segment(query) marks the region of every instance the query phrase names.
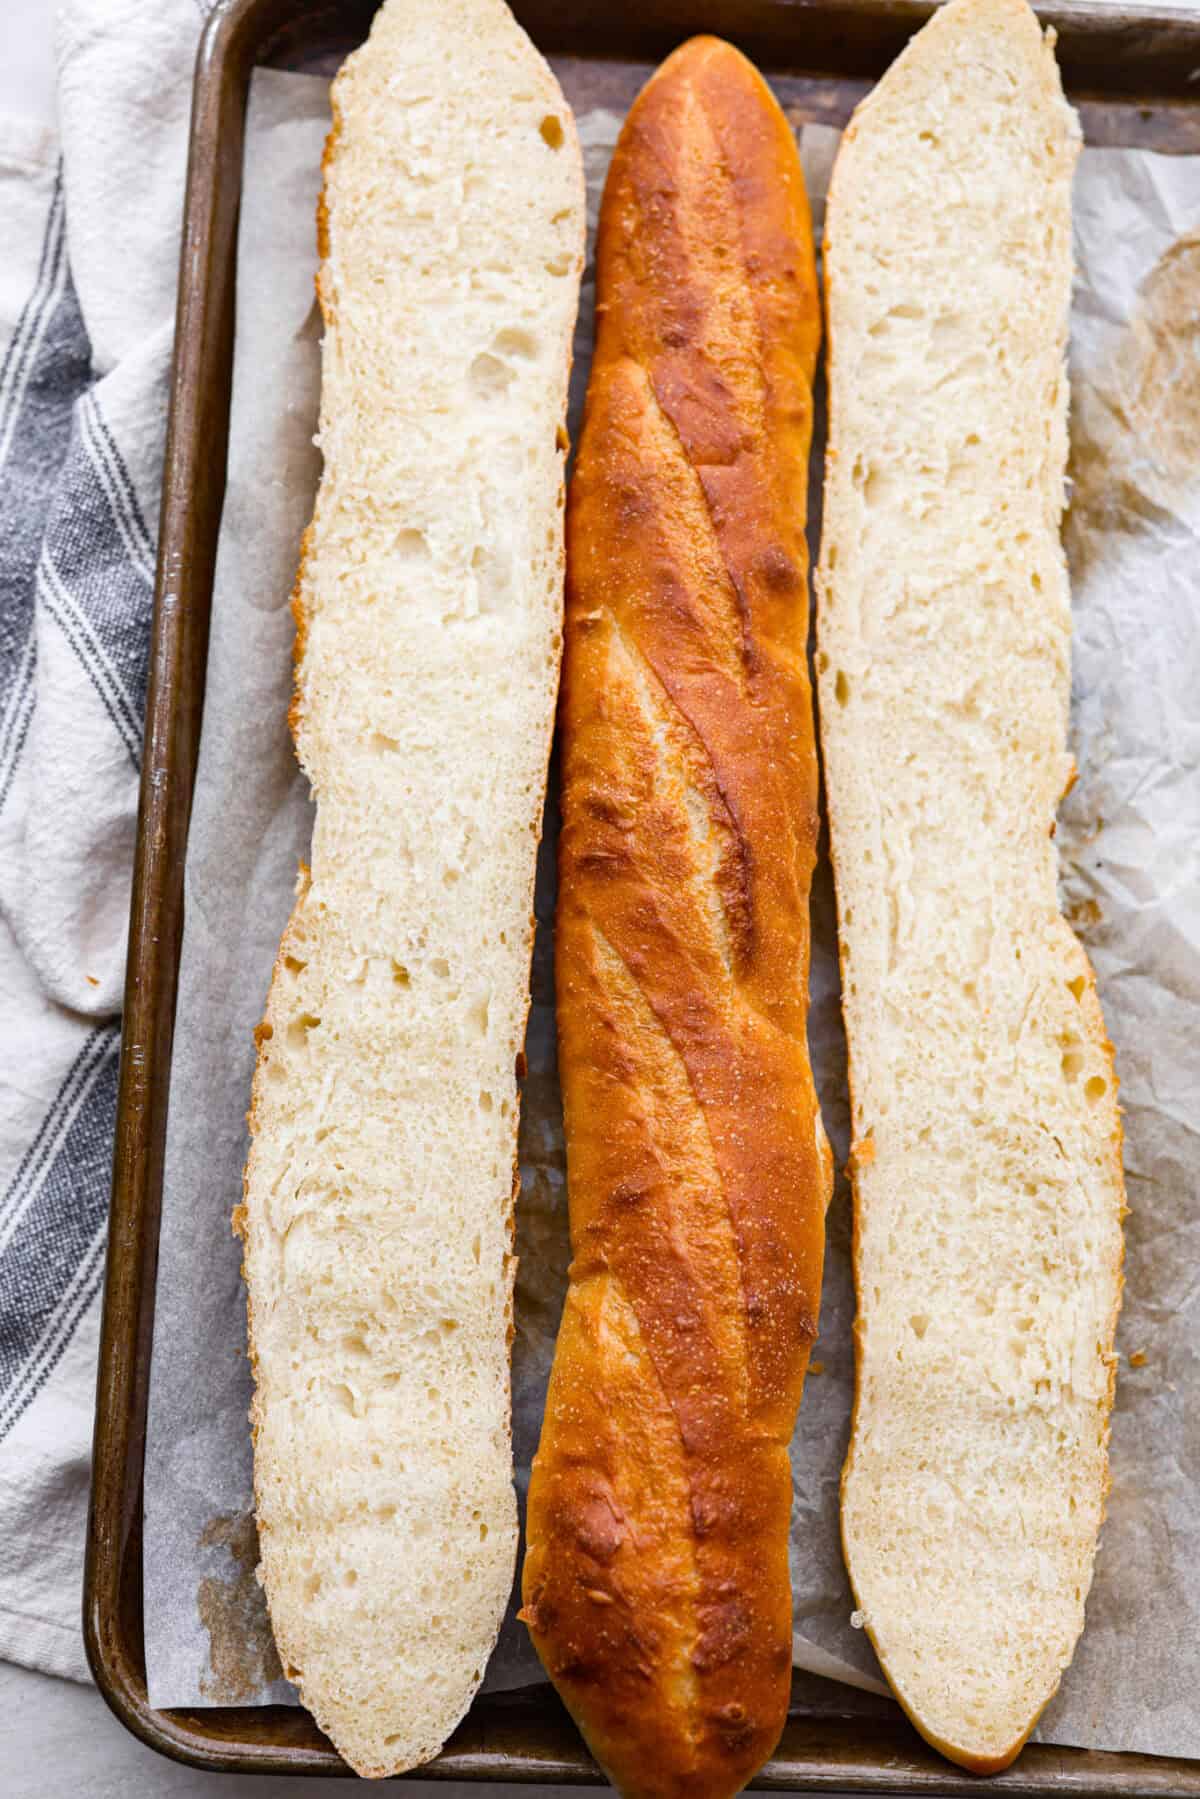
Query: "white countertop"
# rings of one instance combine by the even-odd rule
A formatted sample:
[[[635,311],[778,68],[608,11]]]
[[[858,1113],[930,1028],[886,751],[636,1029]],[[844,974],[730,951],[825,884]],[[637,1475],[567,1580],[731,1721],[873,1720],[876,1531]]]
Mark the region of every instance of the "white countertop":
[[[96,1690],[0,1663],[0,1791],[5,1799],[285,1799],[346,1799],[372,1790],[352,1778],[294,1780],[285,1776],[218,1775],[172,1763],[138,1742],[112,1715]],[[408,1799],[478,1799],[487,1789],[479,1784],[412,1781],[397,1789]],[[511,1785],[499,1789],[510,1799],[578,1799],[580,1788]]]

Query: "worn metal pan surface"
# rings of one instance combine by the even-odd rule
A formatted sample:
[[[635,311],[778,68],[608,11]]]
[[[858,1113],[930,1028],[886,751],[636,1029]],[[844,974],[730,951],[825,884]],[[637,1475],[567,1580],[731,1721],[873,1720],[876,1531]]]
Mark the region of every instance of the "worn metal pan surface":
[[[259,62],[328,72],[366,35],[372,0],[220,0],[202,37],[196,71],[135,871],[84,1599],[85,1638],[92,1670],[110,1706],[133,1733],[168,1756],[215,1770],[325,1775],[347,1770],[304,1710],[276,1707],[157,1711],[148,1703],[142,1626],[141,1531],[143,1456],[169,1076],[183,909],[183,870],[203,703],[212,580],[224,485],[232,365],[236,238],[243,165],[245,103],[252,69]],[[730,38],[757,60],[796,116],[840,121],[933,9],[921,0],[514,0],[514,12],[553,61],[573,105],[627,107],[654,62],[688,34],[705,29]],[[1038,11],[1059,33],[1059,58],[1089,141],[1200,152],[1200,10],[1133,8],[1090,0],[1064,0]],[[753,1783],[759,1788],[980,1795],[979,1782],[947,1766],[900,1717],[861,1719],[838,1709],[838,1687],[828,1685],[828,1707],[795,1709],[775,1756]],[[550,1688],[480,1698],[425,1777],[601,1785],[602,1778]],[[1027,1796],[1075,1794],[1200,1799],[1200,1763],[1032,1746],[990,1788]]]

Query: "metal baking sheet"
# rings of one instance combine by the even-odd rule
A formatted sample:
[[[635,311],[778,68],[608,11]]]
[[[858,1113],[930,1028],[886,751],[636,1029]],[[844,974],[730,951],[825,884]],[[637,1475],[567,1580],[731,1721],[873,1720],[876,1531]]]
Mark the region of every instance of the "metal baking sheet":
[[[344,1766],[304,1712],[279,1706],[162,1713],[147,1705],[142,1630],[140,1514],[143,1442],[166,1107],[182,909],[182,872],[204,690],[209,599],[223,488],[233,342],[233,277],[246,90],[256,61],[328,72],[365,33],[372,7],[359,1],[314,8],[293,0],[235,0],[217,10],[205,34],[198,64],[134,900],[85,1610],[89,1655],[101,1689],[128,1727],[163,1752],[212,1768],[323,1774]],[[827,7],[790,0],[629,5],[600,0],[568,9],[545,3],[513,8],[558,69],[567,96],[580,112],[602,105],[622,113],[659,56],[692,30],[714,30],[742,45],[772,77],[793,117],[839,122],[931,8],[850,1]],[[1200,111],[1189,102],[1189,75],[1200,66],[1200,15],[1070,4],[1042,11],[1060,32],[1060,57],[1090,141],[1189,151],[1200,148]],[[776,1756],[754,1784],[769,1787],[967,1793],[976,1783],[951,1771],[899,1718],[849,1716],[832,1684],[824,1700],[795,1711]],[[600,1778],[552,1692],[483,1697],[426,1775],[489,1779],[598,1782]],[[1034,1747],[997,1784],[1018,1792],[1200,1793],[1198,1764]]]

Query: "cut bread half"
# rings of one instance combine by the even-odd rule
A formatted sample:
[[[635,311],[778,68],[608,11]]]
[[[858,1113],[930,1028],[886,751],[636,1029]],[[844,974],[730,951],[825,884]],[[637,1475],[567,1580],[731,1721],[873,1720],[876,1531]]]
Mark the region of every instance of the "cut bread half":
[[[271,983],[254,1086],[242,1229],[249,1291],[261,1572],[283,1665],[320,1725],[360,1774],[388,1776],[428,1760],[462,1717],[482,1677],[511,1590],[518,1528],[511,1472],[509,1369],[517,1070],[528,1005],[533,882],[559,668],[563,566],[562,492],[567,375],[584,241],[583,171],[573,122],[555,80],[500,0],[389,0],[335,82],[321,215],[319,293],[326,324],[320,430],[325,466],[297,586],[296,745],[317,801],[313,847]]]
[[[1080,131],[1062,92],[1051,41],[1023,0],[951,0],[920,33],[851,120],[835,167],[825,227],[831,423],[818,594],[820,711],[837,889],[853,1105],[858,1379],[842,1506],[844,1548],[861,1615],[897,1696],[922,1734],[955,1762],[984,1773],[1011,1762],[1058,1685],[1082,1628],[1103,1506],[1122,1252],[1123,1176],[1114,1065],[1088,960],[1059,911],[1053,818],[1072,767],[1067,752],[1071,604],[1060,535],[1067,439],[1065,348],[1071,280],[1071,184]]]

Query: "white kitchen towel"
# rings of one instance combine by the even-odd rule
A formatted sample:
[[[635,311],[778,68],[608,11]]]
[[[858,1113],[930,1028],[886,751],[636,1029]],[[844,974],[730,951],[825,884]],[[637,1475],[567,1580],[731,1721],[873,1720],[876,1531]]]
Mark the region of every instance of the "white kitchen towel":
[[[57,121],[41,125],[24,110],[0,115],[0,636],[0,1657],[84,1680],[80,1587],[131,871],[192,71],[205,7],[197,0],[68,0],[56,18]]]

